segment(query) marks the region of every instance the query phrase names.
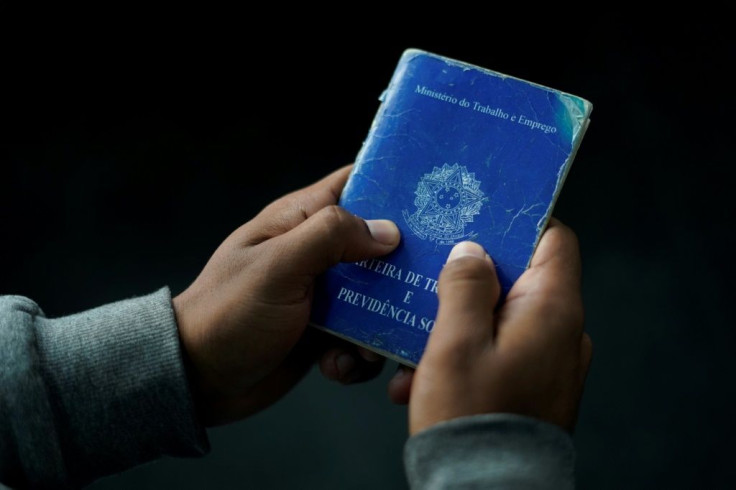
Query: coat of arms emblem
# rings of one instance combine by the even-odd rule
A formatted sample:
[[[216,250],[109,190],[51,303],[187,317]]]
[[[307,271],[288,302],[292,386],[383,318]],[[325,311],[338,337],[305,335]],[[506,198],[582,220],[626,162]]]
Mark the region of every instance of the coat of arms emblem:
[[[424,175],[417,184],[414,203],[416,211],[410,214],[408,210],[403,210],[403,217],[410,228],[419,238],[434,241],[441,245],[451,245],[474,237],[478,235],[470,231],[466,233],[466,224],[472,222],[475,215],[479,214],[482,204],[486,199],[483,192],[479,189],[480,181],[475,178],[475,174],[468,172],[466,167],[458,164],[449,165],[445,163],[442,168],[434,167],[433,171]]]

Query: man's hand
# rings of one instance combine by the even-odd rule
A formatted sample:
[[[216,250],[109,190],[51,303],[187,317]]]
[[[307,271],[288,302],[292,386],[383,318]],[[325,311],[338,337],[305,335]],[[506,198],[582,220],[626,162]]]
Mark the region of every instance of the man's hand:
[[[316,276],[341,261],[356,261],[387,254],[397,246],[400,240],[398,228],[388,220],[365,221],[335,205],[351,168],[344,167],[311,186],[288,195],[272,203],[253,219],[235,231],[221,244],[193,284],[173,300],[181,340],[196,401],[208,425],[233,421],[253,413],[273,403],[294,385],[322,353],[321,368],[325,376],[345,382],[357,381],[376,375],[381,367],[380,357],[348,346],[325,350],[324,345],[314,345],[321,332],[305,330],[309,318],[314,280]]]
[[[538,245],[529,269],[517,280],[500,309],[496,309],[500,288],[491,259],[479,245],[468,242],[455,246],[439,278],[439,307],[436,323],[416,372],[401,370],[389,385],[389,393],[396,402],[406,402],[409,398],[410,433],[414,434],[440,422],[462,416],[486,413],[512,413],[530,416],[553,423],[572,432],[592,353],[591,339],[583,330],[583,309],[580,284],[581,266],[577,240],[573,231],[553,219]]]

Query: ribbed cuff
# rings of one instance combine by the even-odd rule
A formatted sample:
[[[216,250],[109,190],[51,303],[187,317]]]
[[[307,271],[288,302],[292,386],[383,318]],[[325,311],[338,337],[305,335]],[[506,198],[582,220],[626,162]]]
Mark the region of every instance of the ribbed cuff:
[[[101,476],[117,472],[164,455],[183,456],[196,456],[204,454],[209,450],[207,435],[196,415],[184,368],[174,313],[168,288],[164,288],[152,294],[107,305],[67,317],[50,320],[43,318],[37,320],[36,336],[41,368],[53,409],[66,471],[65,480],[75,485],[87,483]]]
[[[559,427],[533,418],[510,414],[488,414],[458,418],[436,425],[411,437],[404,447],[404,458],[408,482],[412,489],[547,489],[563,490],[574,488],[574,449],[570,436]]]
[[[54,415],[44,381],[41,375],[35,337],[35,321],[44,314],[31,299],[19,296],[0,296],[0,478],[2,482],[15,488],[32,487],[36,488],[53,487],[66,473],[58,442],[58,435],[54,422]]]

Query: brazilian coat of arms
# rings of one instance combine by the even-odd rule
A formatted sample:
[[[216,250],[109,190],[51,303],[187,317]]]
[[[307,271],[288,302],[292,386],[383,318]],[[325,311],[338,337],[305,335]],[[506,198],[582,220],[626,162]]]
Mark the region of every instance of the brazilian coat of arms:
[[[410,228],[419,238],[434,241],[440,245],[452,245],[477,235],[471,231],[466,233],[466,224],[472,222],[474,216],[478,214],[485,199],[484,194],[479,188],[481,182],[475,178],[475,174],[468,172],[466,167],[458,164],[449,165],[445,163],[442,168],[434,167],[433,171],[424,175],[417,184],[414,203],[416,210],[412,213],[403,209],[403,217]]]

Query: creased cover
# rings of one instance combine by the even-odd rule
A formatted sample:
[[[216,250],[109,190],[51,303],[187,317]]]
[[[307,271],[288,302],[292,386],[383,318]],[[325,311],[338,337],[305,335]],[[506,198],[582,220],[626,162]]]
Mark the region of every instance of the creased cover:
[[[333,267],[317,284],[311,324],[412,366],[419,362],[434,321],[438,303],[436,293],[437,279],[452,245],[467,239],[481,243],[494,260],[504,296],[528,265],[536,244],[549,219],[552,209],[589,121],[592,105],[584,99],[539,85],[434,54],[412,49],[404,52],[396,68],[340,200],[342,207],[366,219],[391,219],[399,226],[403,238],[397,250],[386,257]]]

